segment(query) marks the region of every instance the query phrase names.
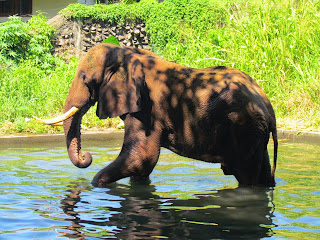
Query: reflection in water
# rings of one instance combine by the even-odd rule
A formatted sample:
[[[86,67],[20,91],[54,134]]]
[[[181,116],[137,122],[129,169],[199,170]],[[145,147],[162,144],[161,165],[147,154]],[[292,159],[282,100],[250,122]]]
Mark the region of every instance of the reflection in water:
[[[68,194],[66,198],[62,200],[61,205],[61,207],[64,213],[65,213],[72,218],[67,220],[71,221],[72,225],[67,227],[67,229],[71,231],[71,233],[67,233],[61,232],[62,235],[69,238],[76,238],[81,239],[85,237],[85,235],[81,233],[81,228],[83,227],[80,223],[81,219],[77,216],[79,215],[76,211],[76,204],[81,201],[81,196],[80,198],[81,191],[77,185],[71,185],[70,188],[70,194]]]
[[[277,185],[273,191],[259,188],[236,188],[237,183],[233,176],[224,176],[219,165],[183,158],[168,151],[162,151],[157,165],[150,177],[150,183],[139,184],[123,179],[105,189],[92,187],[90,181],[97,172],[116,157],[121,147],[122,141],[114,141],[105,146],[101,144],[89,142],[90,150],[94,155],[94,163],[88,169],[79,169],[73,166],[63,144],[59,147],[46,145],[33,148],[9,148],[0,146],[0,239],[89,239],[210,239],[297,239],[316,240],[320,239],[320,191],[319,165],[320,145],[290,143],[282,142],[279,149],[279,158],[276,176]]]
[[[62,208],[65,214],[72,217],[68,219],[73,223],[68,229],[74,231],[71,233],[63,233],[64,236],[71,238],[85,238],[86,226],[100,226],[109,227],[109,232],[105,233],[99,232],[98,236],[102,237],[102,233],[118,239],[154,239],[159,238],[182,239],[236,239],[240,236],[245,239],[258,239],[273,235],[271,228],[275,226],[272,221],[274,208],[270,197],[271,191],[263,188],[240,188],[219,190],[212,194],[197,195],[195,199],[168,199],[162,198],[155,194],[156,189],[154,185],[148,183],[144,184],[137,184],[133,183],[129,186],[115,183],[108,189],[104,189],[106,196],[115,196],[112,198],[118,200],[103,199],[99,199],[101,207],[98,212],[96,208],[89,212],[87,211],[85,215],[81,214],[82,209],[79,205],[92,204],[89,202],[85,202],[81,196],[83,190],[80,185],[75,184],[71,186],[70,192],[62,202]],[[115,201],[119,202],[120,206],[112,207],[108,201]]]

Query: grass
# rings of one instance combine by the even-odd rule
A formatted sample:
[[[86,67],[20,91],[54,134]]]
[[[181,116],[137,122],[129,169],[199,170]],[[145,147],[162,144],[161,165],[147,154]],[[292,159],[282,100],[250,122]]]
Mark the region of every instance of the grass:
[[[54,133],[63,131],[62,127],[58,126],[47,126],[36,123],[32,117],[35,116],[45,118],[62,114],[65,100],[70,86],[76,71],[79,60],[75,58],[69,58],[63,59],[53,57],[50,52],[51,48],[50,37],[52,37],[52,32],[48,26],[44,17],[40,14],[32,18],[26,23],[15,17],[0,26],[0,44],[2,47],[0,54],[0,134],[19,133]],[[116,126],[120,121],[119,119],[105,120],[99,120],[95,115],[94,111],[90,111],[84,118],[83,123],[84,128],[95,126],[99,128]]]
[[[72,58],[68,64],[63,63],[55,67],[54,71],[49,72],[26,62],[20,65],[13,70],[9,71],[2,68],[0,72],[2,77],[1,81],[0,96],[0,114],[1,118],[0,127],[0,133],[4,134],[25,132],[30,133],[55,133],[64,131],[61,126],[46,126],[41,124],[37,124],[32,117],[35,116],[45,118],[59,115],[63,113],[64,102],[78,65],[78,59]],[[94,126],[99,129],[105,127],[115,127],[120,121],[119,119],[105,120],[99,120],[95,115],[93,107],[88,114],[84,117],[82,124],[84,128],[86,128]]]
[[[287,0],[279,2],[275,1],[267,1],[253,0],[247,1],[228,2],[224,7],[226,15],[222,15],[220,23],[204,33],[197,30],[182,22],[177,29],[183,29],[183,33],[179,34],[178,41],[168,41],[165,47],[160,50],[161,54],[168,60],[172,60],[187,66],[200,68],[217,65],[226,65],[240,69],[254,78],[266,92],[275,109],[278,120],[278,126],[286,128],[320,129],[320,115],[318,110],[320,106],[320,74],[319,62],[320,58],[320,5],[319,1],[297,1]]]
[[[274,107],[278,121],[278,126],[289,129],[320,129],[320,78],[320,47],[320,0],[285,0],[280,2],[268,0],[229,1],[209,0],[166,0],[162,3],[147,1],[131,4],[85,6],[78,4],[72,4],[62,12],[69,18],[86,18],[107,19],[122,24],[125,19],[141,19],[146,22],[146,29],[149,35],[154,51],[166,59],[191,67],[201,68],[218,65],[232,66],[241,70],[253,77],[266,92]],[[5,61],[1,57],[0,70],[0,133],[33,132],[60,132],[62,127],[50,127],[37,124],[31,119],[33,115],[46,118],[60,114],[63,110],[63,105],[79,60],[74,58],[68,59],[68,63],[60,59],[48,59],[46,54],[42,55],[34,50],[27,58],[16,63]],[[93,107],[83,120],[84,129],[96,126],[99,128],[115,126],[119,123],[119,119],[99,120],[95,115],[95,110]],[[36,55],[46,56],[35,63],[31,57]],[[47,41],[43,41],[48,48]]]

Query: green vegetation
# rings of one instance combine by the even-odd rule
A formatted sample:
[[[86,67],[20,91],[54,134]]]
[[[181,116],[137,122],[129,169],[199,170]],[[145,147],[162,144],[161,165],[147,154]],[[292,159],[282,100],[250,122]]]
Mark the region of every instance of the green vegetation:
[[[52,47],[50,39],[53,37],[54,29],[50,26],[46,24],[46,18],[41,14],[32,17],[28,22],[22,22],[19,17],[12,17],[6,22],[0,25],[0,101],[0,133],[17,133],[21,132],[40,133],[50,133],[63,131],[61,127],[57,126],[55,127],[38,124],[32,119],[32,116],[39,116],[44,118],[61,114],[63,111],[63,105],[78,64],[78,59],[74,58],[62,59],[52,56],[51,51]],[[83,121],[83,128],[91,126],[106,127],[115,126],[120,122],[119,118],[106,121],[99,120],[92,109]]]
[[[287,0],[279,2],[254,0],[248,1],[233,1],[225,2],[223,6],[219,0],[199,1],[165,1],[157,12],[147,20],[150,36],[158,51],[165,59],[178,62],[183,65],[200,68],[218,65],[226,65],[240,69],[251,76],[263,87],[274,106],[278,120],[278,126],[289,128],[320,128],[320,115],[318,110],[320,106],[320,70],[319,66],[320,54],[320,1],[299,1]],[[180,5],[175,2],[184,3]]]
[[[31,18],[28,22],[22,22],[19,17],[12,17],[0,26],[0,103],[0,132],[4,133],[8,132],[39,131],[48,131],[42,126],[36,126],[35,122],[29,119],[34,115],[52,114],[57,107],[61,109],[63,105],[63,99],[67,93],[68,83],[60,77],[68,75],[72,78],[70,70],[72,65],[67,65],[60,59],[53,57],[51,53],[52,46],[50,40],[54,34],[54,30],[51,26],[47,25],[45,17],[41,14]]]
[[[319,129],[320,123],[320,98],[320,67],[320,0],[299,1],[291,0],[278,1],[264,0],[230,0],[226,1],[216,0],[166,0],[161,3],[150,0],[146,0],[138,3],[87,6],[79,4],[72,4],[60,12],[68,18],[106,20],[121,25],[128,19],[139,19],[145,22],[153,49],[164,58],[187,66],[200,68],[218,65],[226,65],[240,69],[250,75],[263,87],[275,108],[279,126],[287,128],[306,128]],[[61,131],[57,128],[39,126],[32,120],[26,121],[34,115],[42,117],[55,116],[63,111],[63,104],[78,63],[76,58],[67,59],[68,64],[63,60],[50,55],[51,46],[50,39],[53,35],[53,29],[45,24],[44,16],[40,14],[25,23],[15,16],[6,23],[0,25],[0,102],[0,132],[40,132]],[[99,126],[114,126],[119,120],[97,120],[93,108],[83,121],[84,127]]]

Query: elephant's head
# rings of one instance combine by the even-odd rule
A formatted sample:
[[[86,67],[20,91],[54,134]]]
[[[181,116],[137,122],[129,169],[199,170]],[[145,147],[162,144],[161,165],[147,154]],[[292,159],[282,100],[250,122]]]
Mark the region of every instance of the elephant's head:
[[[97,116],[102,119],[119,116],[129,113],[140,111],[140,91],[144,81],[144,77],[141,62],[132,55],[136,53],[145,53],[131,48],[123,48],[109,44],[100,44],[90,49],[78,66],[77,72],[70,88],[64,107],[65,112],[64,116],[51,120],[42,123],[50,124],[63,121],[63,125],[66,139],[69,157],[75,166],[82,168],[88,167],[92,163],[92,158],[90,153],[81,154],[81,145],[80,130],[81,120],[84,114],[98,101],[97,112]]]

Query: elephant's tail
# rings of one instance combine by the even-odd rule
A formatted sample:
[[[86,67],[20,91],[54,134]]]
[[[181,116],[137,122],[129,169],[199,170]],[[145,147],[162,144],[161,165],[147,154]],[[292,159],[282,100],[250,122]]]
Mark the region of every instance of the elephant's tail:
[[[272,136],[274,145],[274,154],[273,161],[272,176],[274,180],[276,168],[277,162],[277,157],[278,147],[278,143],[277,130],[275,126],[271,131],[272,132]]]

